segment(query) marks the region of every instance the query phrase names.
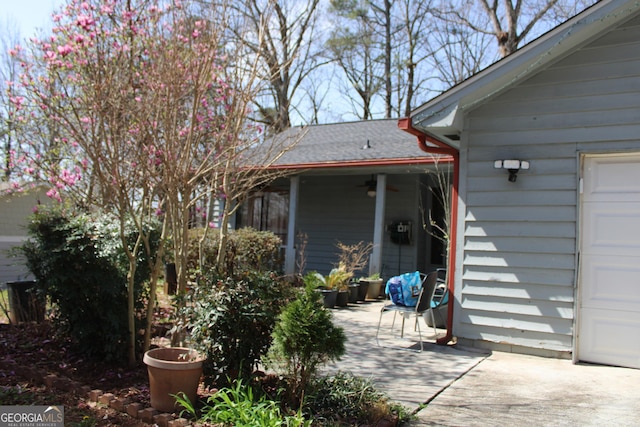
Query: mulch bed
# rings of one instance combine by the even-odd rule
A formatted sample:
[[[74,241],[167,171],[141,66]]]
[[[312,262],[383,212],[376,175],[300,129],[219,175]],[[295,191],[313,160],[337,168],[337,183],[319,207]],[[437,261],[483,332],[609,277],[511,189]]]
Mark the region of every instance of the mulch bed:
[[[88,360],[70,350],[68,343],[55,338],[49,322],[37,323],[25,323],[16,325],[0,324],[0,405],[64,405],[65,413],[65,425],[126,426],[137,426],[142,424],[139,420],[89,399],[89,391],[97,389],[141,404],[143,408],[149,406],[148,380],[146,366],[140,362],[133,367],[117,366]]]

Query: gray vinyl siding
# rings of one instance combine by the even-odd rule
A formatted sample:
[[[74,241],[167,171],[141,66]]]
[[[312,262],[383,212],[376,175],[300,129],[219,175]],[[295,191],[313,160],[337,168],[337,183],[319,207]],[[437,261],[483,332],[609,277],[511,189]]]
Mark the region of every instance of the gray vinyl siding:
[[[305,271],[316,271],[326,274],[338,262],[338,250],[335,245],[339,241],[348,244],[354,244],[360,241],[373,242],[375,199],[367,196],[366,188],[361,186],[370,176],[358,175],[324,176],[301,176],[300,183],[299,205],[297,215],[297,234],[304,233],[307,237]],[[416,183],[416,175],[389,175],[386,183],[400,191],[387,191],[385,222],[385,226],[394,221],[405,220],[412,220],[414,237],[421,227],[418,221]],[[397,274],[398,268],[403,272],[416,270],[416,243],[400,248],[390,242],[389,235],[385,232],[383,246],[383,269],[382,274],[386,277]],[[367,271],[360,273],[367,275]]]
[[[491,101],[469,113],[466,118],[462,147],[467,161],[462,165],[465,195],[462,283],[457,295],[459,304],[453,332],[460,337],[509,345],[557,351],[571,351],[575,312],[574,303],[577,257],[579,154],[585,152],[640,151],[640,18],[598,39]],[[520,159],[530,161],[530,170],[520,171],[516,184],[507,182],[507,171],[493,169],[493,161],[498,159]]]
[[[338,258],[338,251],[335,245],[339,241],[348,244],[356,243],[361,240],[369,242],[373,240],[374,200],[366,196],[366,188],[358,187],[364,183],[363,176],[303,176],[300,180],[300,188],[297,227],[297,234],[303,233],[307,235],[306,258],[306,271],[315,270],[326,275],[337,262]]]
[[[383,244],[382,277],[387,278],[407,272],[415,271],[417,267],[417,244],[424,243],[418,236],[422,229],[422,221],[418,216],[418,185],[416,175],[394,175],[388,176],[387,181],[388,186],[400,191],[388,191],[385,210],[385,227],[394,222],[403,221],[410,221],[412,226],[411,235],[411,244],[399,246],[391,241],[389,232],[385,232]]]

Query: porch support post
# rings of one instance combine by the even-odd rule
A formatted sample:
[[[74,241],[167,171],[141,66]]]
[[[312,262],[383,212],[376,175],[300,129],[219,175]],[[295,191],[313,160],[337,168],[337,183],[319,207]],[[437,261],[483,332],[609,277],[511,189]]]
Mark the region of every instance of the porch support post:
[[[381,273],[382,263],[382,248],[384,233],[385,204],[386,200],[386,174],[377,174],[377,180],[374,223],[373,244],[373,248],[370,259],[369,268],[369,274]]]
[[[299,177],[298,175],[290,177],[289,204],[287,239],[286,246],[284,268],[285,275],[293,275],[295,272],[295,267],[296,251],[295,247],[296,235],[296,223],[299,193]]]

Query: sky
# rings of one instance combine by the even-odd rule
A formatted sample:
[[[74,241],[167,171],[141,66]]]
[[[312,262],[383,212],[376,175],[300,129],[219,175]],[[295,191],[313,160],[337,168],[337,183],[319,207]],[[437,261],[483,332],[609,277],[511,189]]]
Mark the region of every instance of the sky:
[[[62,0],[0,0],[0,28],[13,28],[15,24],[19,30],[22,37],[27,38],[35,34],[37,28],[50,28],[51,14],[55,8],[63,3]]]

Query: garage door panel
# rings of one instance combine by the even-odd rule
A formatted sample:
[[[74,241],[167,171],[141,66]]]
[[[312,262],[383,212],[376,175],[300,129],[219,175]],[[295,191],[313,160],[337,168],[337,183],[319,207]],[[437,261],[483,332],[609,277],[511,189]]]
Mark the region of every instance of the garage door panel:
[[[585,176],[589,176],[589,180],[584,182],[584,200],[589,201],[593,200],[602,201],[640,201],[640,181],[636,181],[628,178],[637,173],[638,164],[640,163],[640,156],[636,155],[630,155],[626,156],[613,156],[597,158],[591,158],[585,165]]]
[[[584,252],[588,254],[615,254],[640,257],[640,203],[619,203],[607,202],[605,203],[594,203],[584,204],[585,215],[583,227],[585,231],[583,243]]]
[[[577,355],[579,360],[600,363],[640,368],[640,153],[584,157],[583,190],[581,200],[580,267]]]
[[[581,361],[640,368],[640,336],[637,332],[640,328],[640,318],[634,313],[608,310],[590,309],[583,309],[582,314],[582,322],[581,333],[579,337],[581,344]]]
[[[640,317],[640,259],[628,257],[608,257],[604,256],[596,257],[585,256],[582,261],[583,268],[581,306],[589,308],[603,308],[615,310],[635,311]]]

